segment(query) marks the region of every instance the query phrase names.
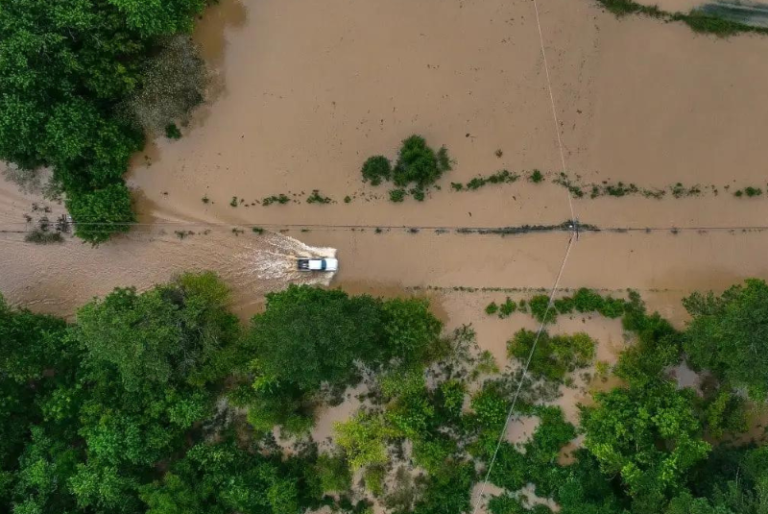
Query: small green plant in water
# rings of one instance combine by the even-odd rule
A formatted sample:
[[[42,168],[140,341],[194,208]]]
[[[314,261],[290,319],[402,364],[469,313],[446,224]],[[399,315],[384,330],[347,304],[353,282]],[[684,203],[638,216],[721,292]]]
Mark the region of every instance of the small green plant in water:
[[[328,204],[332,202],[331,198],[323,196],[320,194],[318,189],[313,190],[311,195],[307,198],[306,202],[310,204],[316,204],[314,203],[324,204]]]
[[[282,193],[278,195],[274,195],[264,198],[261,202],[263,206],[268,206],[274,203],[277,203],[283,205],[288,203],[291,199],[286,195]]]
[[[389,191],[389,198],[391,202],[398,203],[403,202],[407,194],[405,189],[400,188],[394,189]]]
[[[174,122],[166,125],[165,130],[166,138],[176,140],[181,139],[182,135],[179,129]]]
[[[414,199],[422,203],[425,199],[425,192],[423,189],[419,188],[412,188],[409,192]]]
[[[517,305],[511,298],[507,297],[505,302],[499,307],[499,318],[507,318],[517,310]]]

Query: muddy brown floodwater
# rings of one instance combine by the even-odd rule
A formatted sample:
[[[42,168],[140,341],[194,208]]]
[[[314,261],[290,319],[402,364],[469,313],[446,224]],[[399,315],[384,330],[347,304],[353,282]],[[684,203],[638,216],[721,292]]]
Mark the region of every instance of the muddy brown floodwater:
[[[80,303],[117,285],[149,286],[183,269],[213,268],[232,284],[236,309],[246,315],[259,308],[261,294],[291,281],[260,275],[252,263],[270,252],[266,239],[247,231],[251,226],[292,227],[290,233],[270,235],[272,242],[289,235],[314,246],[336,248],[342,263],[336,284],[369,284],[371,288],[458,287],[550,288],[555,281],[565,248],[567,233],[535,234],[507,238],[436,232],[428,227],[480,227],[559,223],[571,216],[565,190],[550,183],[535,185],[523,181],[464,193],[451,192],[447,184],[502,169],[558,171],[560,158],[531,2],[498,0],[424,1],[330,0],[320,3],[297,0],[224,0],[207,11],[194,34],[217,77],[208,103],[196,111],[181,141],[157,140],[135,159],[129,177],[143,226],[96,249],[72,241],[49,248],[23,243],[24,216],[36,198],[23,195],[10,183],[2,185],[1,289],[10,301],[70,315]],[[726,40],[693,34],[687,27],[639,17],[613,18],[590,0],[548,0],[540,2],[541,21],[567,165],[588,183],[608,179],[661,187],[680,181],[689,184],[764,185],[768,148],[758,138],[768,130],[768,107],[762,88],[768,78],[768,38],[740,36]],[[659,228],[656,232],[582,234],[563,273],[563,285],[667,292],[667,311],[690,289],[720,289],[747,276],[766,276],[767,232],[738,229],[766,225],[768,201],[723,195],[681,199],[610,198],[573,200],[576,215],[584,222],[606,227]],[[410,133],[422,133],[434,146],[445,144],[456,161],[455,168],[425,202],[389,203],[385,187],[361,185],[358,167],[367,156],[381,152],[393,158],[399,141]],[[287,205],[260,206],[258,199],[283,192],[293,200]],[[306,197],[314,188],[335,201],[329,205],[306,204]],[[395,228],[376,234],[374,226],[422,227],[416,234]]]
[[[294,282],[327,284],[332,277],[295,273],[296,257],[338,255],[342,266],[333,283],[350,291],[392,295],[410,291],[429,296],[448,328],[473,323],[480,348],[491,352],[502,369],[506,364],[506,342],[519,327],[533,328],[531,319],[519,314],[508,320],[486,317],[482,310],[489,301],[551,288],[561,269],[570,234],[555,232],[506,237],[456,233],[455,228],[559,224],[572,215],[565,189],[550,182],[561,165],[533,4],[527,0],[323,0],[224,0],[207,10],[194,35],[216,75],[208,103],[198,109],[180,141],[156,140],[134,160],[127,178],[135,193],[141,226],[95,249],[71,239],[60,245],[40,246],[24,242],[25,233],[43,216],[58,217],[63,208],[4,181],[0,186],[0,290],[10,302],[70,317],[81,304],[118,286],[150,287],[182,271],[212,269],[233,288],[233,306],[244,319],[263,307],[263,295]],[[563,269],[560,285],[565,288],[592,287],[619,294],[627,288],[638,289],[651,307],[681,326],[687,319],[679,300],[694,290],[722,289],[747,277],[768,277],[768,202],[764,197],[737,200],[723,185],[766,187],[768,117],[765,86],[768,82],[768,38],[746,34],[724,40],[695,34],[684,25],[633,16],[616,19],[589,0],[540,0],[541,22],[567,170],[587,183],[609,180],[661,188],[677,183],[721,187],[721,195],[657,200],[634,197],[572,200],[580,222],[635,231],[582,233]],[[423,134],[433,146],[446,145],[457,164],[423,202],[389,203],[386,188],[362,185],[358,169],[367,156],[382,153],[393,158],[400,140],[413,133]],[[589,331],[599,342],[598,359],[612,363],[626,342],[617,321],[562,318],[551,331]],[[547,171],[548,182],[537,185],[522,181],[457,194],[448,185],[502,169],[518,172],[535,168]],[[344,404],[320,412],[314,437],[326,441],[335,421],[349,416],[357,405],[352,393]],[[589,402],[589,391],[602,383],[580,381],[558,400],[572,422],[578,417],[577,403]],[[511,423],[507,439],[522,442],[534,427],[525,419]],[[283,193],[292,200],[286,205],[261,206],[257,200]],[[314,188],[334,200],[325,206],[305,202]],[[665,10],[687,10],[689,0],[663,0]],[[506,292],[472,291],[467,288],[502,288]],[[260,235],[252,227],[270,229]]]

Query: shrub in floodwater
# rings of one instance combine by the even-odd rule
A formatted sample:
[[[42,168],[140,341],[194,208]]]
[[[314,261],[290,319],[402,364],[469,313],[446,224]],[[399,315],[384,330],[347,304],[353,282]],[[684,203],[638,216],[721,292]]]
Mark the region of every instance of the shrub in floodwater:
[[[420,202],[424,201],[425,199],[425,192],[423,189],[419,188],[412,188],[409,192],[414,199]]]
[[[600,310],[603,306],[604,301],[601,295],[590,289],[584,288],[580,288],[573,296],[574,307],[579,313],[594,312]]]
[[[320,194],[318,189],[314,189],[311,195],[307,198],[306,202],[310,204],[316,204],[314,203],[324,204],[328,204],[332,202],[331,198],[323,196]]]
[[[264,234],[265,231],[266,230],[260,227],[252,227],[252,232],[258,235],[260,235]]]
[[[405,189],[400,188],[394,189],[389,191],[389,197],[390,201],[397,203],[403,202],[407,194]]]
[[[546,295],[536,295],[530,299],[528,303],[530,308],[531,313],[534,318],[541,323],[551,323],[555,321],[557,314],[550,306],[550,298]]]
[[[179,129],[174,122],[166,125],[165,130],[166,138],[176,140],[181,139],[182,135]]]
[[[361,171],[364,182],[370,181],[373,186],[379,185],[382,181],[389,180],[392,174],[392,166],[389,160],[383,156],[379,155],[368,158],[363,165]]]
[[[514,313],[517,309],[517,305],[511,298],[507,297],[505,302],[499,307],[499,318],[505,318],[509,316]]]
[[[517,332],[507,344],[508,356],[524,363],[530,358],[529,370],[532,375],[558,382],[562,382],[568,373],[588,366],[594,358],[596,343],[590,336],[584,333],[578,333],[571,335],[564,335],[550,336],[545,330],[538,333],[524,329]],[[535,351],[531,353],[536,343]]]
[[[263,206],[268,206],[274,203],[277,203],[283,205],[288,203],[291,199],[286,195],[282,193],[278,195],[274,195],[264,198],[261,202]]]
[[[581,198],[584,196],[584,192],[581,186],[577,185],[565,172],[561,172],[553,181],[553,183],[560,185],[565,188],[570,192],[573,197],[577,198]]]
[[[573,298],[569,297],[564,297],[554,300],[554,306],[555,310],[560,314],[568,314],[574,311],[575,305]]]
[[[415,183],[419,187],[424,188],[436,182],[443,173],[451,169],[451,162],[445,147],[441,148],[437,153],[426,144],[426,140],[421,136],[413,135],[403,141],[399,153],[398,159],[393,171],[393,182],[400,187],[404,187],[411,183]]]
[[[486,306],[485,310],[486,314],[491,315],[496,314],[499,309],[498,305],[494,302],[492,301],[491,303]]]
[[[235,196],[233,196],[229,204],[232,207],[237,207],[238,205],[238,198]]]
[[[351,203],[352,199],[350,196],[345,196],[343,201],[344,201],[345,204],[347,204]]]

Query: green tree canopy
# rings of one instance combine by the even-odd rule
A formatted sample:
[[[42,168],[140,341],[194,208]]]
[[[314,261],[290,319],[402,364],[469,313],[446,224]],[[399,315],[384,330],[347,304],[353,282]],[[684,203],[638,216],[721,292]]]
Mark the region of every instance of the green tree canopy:
[[[75,234],[91,242],[103,242],[111,233],[128,230],[124,223],[134,221],[127,192],[122,179],[131,155],[143,147],[142,129],[123,104],[143,90],[147,75],[154,67],[146,65],[165,53],[160,51],[167,42],[166,36],[191,30],[194,19],[205,5],[205,0],[66,0],[5,0],[0,8],[0,160],[10,161],[27,170],[45,166],[53,167],[55,184],[68,196],[67,206],[76,222],[100,224],[98,229],[80,225]],[[177,82],[195,82],[187,75],[175,77]],[[166,88],[167,95],[177,95],[183,88]]]
[[[677,391],[672,383],[664,381],[655,381],[642,387],[618,388],[606,393],[595,394],[596,407],[585,409],[582,413],[582,426],[586,434],[584,445],[599,461],[604,472],[619,474],[635,501],[650,505],[638,511],[654,512],[668,495],[679,490],[686,472],[707,456],[711,446],[702,439],[702,427],[693,409],[693,392],[689,390]]]
[[[249,341],[258,357],[260,369],[267,375],[280,381],[293,383],[304,390],[317,390],[323,382],[338,384],[348,382],[356,375],[355,361],[371,362],[381,353],[385,339],[380,300],[365,295],[351,297],[341,290],[327,290],[306,286],[291,285],[286,291],[268,294],[265,312],[254,317]]]
[[[220,351],[229,349],[238,341],[239,327],[236,317],[227,311],[228,291],[225,285],[211,272],[197,275],[189,274],[180,276],[167,285],[158,286],[140,295],[132,288],[116,290],[102,300],[95,300],[79,310],[77,337],[87,350],[91,361],[97,365],[101,362],[112,364],[118,371],[127,389],[138,390],[145,381],[164,383],[185,378],[191,382],[205,382],[216,377],[215,367],[220,364],[217,360]]]
[[[745,388],[753,398],[762,400],[768,396],[768,286],[763,280],[749,279],[742,285],[735,285],[719,296],[695,293],[684,301],[684,305],[693,318],[686,332],[684,348],[693,366],[710,370],[717,376],[734,387]]]

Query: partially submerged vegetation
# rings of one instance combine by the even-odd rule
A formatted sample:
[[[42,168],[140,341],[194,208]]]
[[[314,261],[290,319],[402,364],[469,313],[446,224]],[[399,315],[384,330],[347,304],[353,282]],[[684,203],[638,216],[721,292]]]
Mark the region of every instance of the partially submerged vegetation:
[[[122,288],[81,308],[74,324],[0,304],[0,383],[4,399],[0,404],[0,507],[7,512],[105,512],[164,514],[194,512],[296,514],[326,506],[337,512],[369,512],[361,488],[391,513],[458,514],[472,511],[471,489],[486,476],[504,492],[489,501],[493,514],[547,513],[550,507],[532,504],[526,487],[567,514],[760,514],[768,499],[768,447],[759,433],[754,444],[742,444],[750,405],[738,391],[746,387],[754,401],[766,401],[768,363],[759,349],[767,324],[768,285],[755,279],[717,296],[692,295],[685,304],[693,318],[689,328],[681,333],[657,314],[649,314],[637,294],[616,300],[585,289],[559,300],[558,312],[597,312],[619,318],[632,341],[613,370],[622,385],[594,394],[594,405],[583,407],[576,427],[551,402],[573,379],[573,374],[594,364],[596,342],[589,335],[520,331],[508,342],[511,365],[501,372],[488,352],[479,352],[469,326],[445,335],[424,299],[382,299],[302,286],[269,295],[266,310],[245,327],[227,310],[227,288],[212,274],[185,275],[143,293]],[[365,401],[354,415],[336,424],[333,442],[321,449],[308,436],[319,406],[338,403],[345,388],[362,383]],[[666,371],[682,362],[687,353],[689,363],[709,375],[698,394],[671,381]],[[537,418],[536,428],[528,439],[513,443],[500,436],[510,411],[516,420]],[[538,318],[547,299],[489,306],[489,314],[518,311],[523,304]],[[271,435],[276,425],[296,441],[287,453]],[[563,449],[581,433],[584,445],[563,462]],[[359,471],[363,483],[351,479]],[[527,375],[520,366],[530,361]]]
[[[414,135],[402,141],[398,154],[398,158],[394,168],[388,158],[379,155],[368,158],[363,165],[361,171],[364,183],[368,181],[375,187],[385,181],[392,181],[397,188],[390,191],[390,200],[394,202],[400,202],[404,200],[408,192],[419,201],[424,201],[426,189],[435,184],[444,173],[451,170],[453,165],[446,148],[442,147],[436,151],[427,145],[426,141],[422,136]]]
[[[479,176],[471,180],[465,184],[453,182],[451,182],[452,189],[456,191],[471,191],[479,189],[488,184],[503,184],[514,183],[519,179],[519,175],[512,173],[505,169],[488,176]]]
[[[689,26],[694,32],[713,34],[720,37],[726,37],[740,33],[751,32],[761,34],[768,34],[768,28],[749,25],[744,22],[726,19],[702,9],[694,9],[687,13],[663,11],[656,6],[647,6],[631,0],[596,0],[607,10],[619,17],[632,14],[641,14],[667,22],[682,22]]]
[[[54,187],[65,194],[67,208],[75,221],[75,235],[95,244],[101,243],[117,232],[125,232],[135,220],[129,192],[122,178],[132,154],[142,149],[146,131],[163,131],[166,125],[183,120],[189,109],[201,101],[206,78],[204,67],[188,34],[205,5],[205,0],[194,0],[148,4],[144,2],[110,0],[73,2],[63,8],[58,0],[21,0],[4,3],[0,13],[0,89],[4,97],[0,104],[0,158],[30,172],[41,167],[52,167]]]

